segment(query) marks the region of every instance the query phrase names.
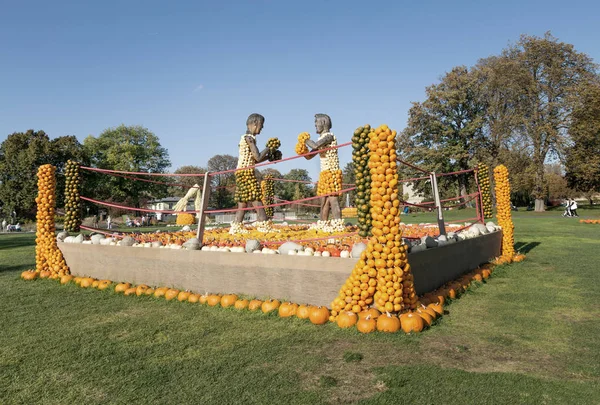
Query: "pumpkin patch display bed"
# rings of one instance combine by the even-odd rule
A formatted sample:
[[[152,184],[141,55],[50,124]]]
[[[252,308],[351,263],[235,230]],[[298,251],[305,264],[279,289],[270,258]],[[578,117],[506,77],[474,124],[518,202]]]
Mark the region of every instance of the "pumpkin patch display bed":
[[[490,276],[494,265],[523,260],[523,255],[515,254],[510,203],[510,188],[507,169],[501,165],[494,169],[499,226],[491,222],[485,223],[446,224],[446,232],[431,224],[407,225],[401,222],[396,149],[396,132],[384,125],[377,128],[361,127],[355,133],[359,147],[354,150],[363,179],[358,226],[317,227],[306,225],[282,225],[266,229],[257,223],[241,233],[223,229],[207,230],[200,241],[190,232],[139,234],[100,234],[71,236],[62,231],[54,241],[51,225],[40,230],[38,247],[42,247],[37,271],[23,272],[22,279],[56,278],[63,284],[74,282],[83,288],[112,289],[127,296],[151,296],[162,299],[268,313],[277,312],[282,318],[296,316],[318,325],[332,322],[343,328],[354,326],[361,332],[419,332],[443,314],[446,300],[456,298],[474,282],[482,282]],[[53,168],[45,166],[40,169],[41,208],[37,211],[43,220],[51,216],[54,201]],[[74,190],[72,208],[77,211],[78,196]],[[79,218],[75,214],[72,223],[75,233],[79,225]],[[78,170],[71,170],[73,179],[79,179]],[[48,264],[50,271],[39,271]],[[264,184],[264,190],[271,189],[272,185]],[[73,190],[80,184],[75,180]]]

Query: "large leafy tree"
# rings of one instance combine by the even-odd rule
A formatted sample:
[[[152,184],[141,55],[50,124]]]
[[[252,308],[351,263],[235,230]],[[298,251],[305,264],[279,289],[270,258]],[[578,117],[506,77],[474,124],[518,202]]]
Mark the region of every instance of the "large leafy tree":
[[[281,198],[290,201],[306,198],[314,195],[314,187],[310,183],[312,180],[307,170],[303,169],[292,169],[282,177],[287,180],[291,180],[294,182],[283,182],[282,185],[283,192]]]
[[[84,148],[90,159],[91,165],[97,168],[126,171],[157,173],[163,173],[170,164],[168,152],[160,143],[158,137],[146,128],[139,126],[128,126],[122,125],[115,128],[110,128],[101,133],[98,137],[88,136],[84,141]],[[139,207],[148,199],[165,197],[168,193],[168,189],[166,185],[137,181],[117,176],[102,174],[85,173],[85,185],[84,190],[92,196],[102,199],[127,203],[135,207]],[[147,176],[140,175],[136,177],[150,179]]]
[[[592,205],[595,192],[600,192],[600,82],[591,82],[581,87],[572,115],[572,122],[569,131],[573,144],[567,151],[565,160],[566,176],[569,186],[585,194]]]
[[[36,174],[39,166],[43,164],[54,164],[57,168],[57,206],[61,206],[64,199],[64,178],[61,174],[65,163],[68,159],[86,162],[82,146],[74,136],[63,136],[51,140],[44,131],[29,130],[25,132],[12,133],[0,146],[0,199],[3,207],[4,215],[9,215],[14,211],[19,218],[34,219],[36,210],[35,199],[37,192],[37,179]]]
[[[526,142],[522,145],[530,155],[534,171],[534,186],[533,193],[536,211],[544,211],[544,199],[547,190],[544,177],[547,158],[560,155],[568,143],[568,129],[571,122],[575,96],[580,86],[594,77],[596,67],[588,55],[576,51],[573,45],[561,42],[548,33],[541,37],[523,35],[517,43],[504,51],[502,57],[516,63],[519,68],[515,74],[519,76],[517,92],[513,101],[517,106],[520,116],[520,132]]]
[[[409,112],[408,126],[398,138],[398,154],[403,159],[429,171],[442,172],[450,172],[469,169],[477,152],[483,144],[484,106],[478,95],[479,85],[478,76],[466,67],[460,66],[454,68],[442,77],[440,83],[432,85],[426,88],[427,99],[422,102],[414,102]],[[440,192],[458,191],[459,195],[467,195],[469,186],[469,175],[462,174],[454,177],[444,177],[439,179]],[[401,174],[409,176],[415,175],[420,177],[424,174],[403,166]],[[416,187],[420,192],[430,186],[427,181],[416,182]]]
[[[174,178],[174,181],[179,185],[170,187],[169,194],[174,196],[178,196],[182,197],[186,194],[187,190],[196,184],[201,187],[203,186],[204,178],[203,176],[179,176]],[[179,174],[199,174],[204,173],[208,170],[203,167],[192,165],[185,165],[176,169],[174,173]]]
[[[342,179],[343,183],[347,185],[356,183],[355,171],[354,162],[348,162],[342,171]],[[350,206],[355,206],[356,190],[348,192],[349,198]],[[346,203],[346,196],[340,196],[340,203],[343,208]],[[350,186],[344,186],[341,188],[346,188]]]
[[[37,168],[43,164],[50,163],[51,159],[50,144],[49,138],[44,131],[38,131],[28,130],[27,132],[13,133],[4,141],[0,147],[0,199],[3,203],[3,210],[9,214],[15,212],[18,217],[33,218],[35,214],[36,176]]]
[[[212,190],[210,198],[210,206],[219,209],[230,208],[234,206],[235,173],[231,172],[230,173],[211,175],[211,180]],[[207,162],[207,168],[209,172],[220,172],[235,169],[237,165],[237,158],[231,155],[215,155]]]

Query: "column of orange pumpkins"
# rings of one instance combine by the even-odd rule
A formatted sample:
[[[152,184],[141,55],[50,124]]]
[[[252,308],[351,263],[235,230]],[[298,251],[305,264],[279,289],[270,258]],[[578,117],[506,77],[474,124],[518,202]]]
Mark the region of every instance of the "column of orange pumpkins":
[[[36,240],[36,271],[42,277],[46,277],[57,278],[61,276],[69,274],[69,269],[60,250],[58,249],[55,231],[56,182],[55,173],[55,167],[49,164],[39,166],[38,173],[38,195],[35,200],[37,204],[37,212],[36,219],[37,223]]]
[[[483,163],[479,163],[477,167],[477,178],[478,182],[481,192],[481,198],[483,209],[484,218],[492,218],[493,214],[492,207],[491,190],[491,186],[489,176],[489,169],[487,165]]]
[[[510,192],[510,185],[508,175],[508,169],[503,165],[499,165],[494,170],[494,177],[496,198],[497,218],[499,226],[502,228],[503,235],[502,240],[502,261],[511,262],[515,256],[514,243],[514,228],[511,211]]]
[[[350,276],[340,291],[338,297],[332,302],[332,321],[343,312],[358,313],[367,309],[373,304],[380,312],[403,312],[416,308],[418,299],[414,289],[413,278],[407,258],[406,248],[402,244],[402,233],[399,227],[400,221],[400,200],[398,194],[398,180],[395,143],[396,132],[389,129],[385,124],[369,132],[369,147],[370,153],[368,165],[371,179],[370,212],[372,223],[372,236]]]

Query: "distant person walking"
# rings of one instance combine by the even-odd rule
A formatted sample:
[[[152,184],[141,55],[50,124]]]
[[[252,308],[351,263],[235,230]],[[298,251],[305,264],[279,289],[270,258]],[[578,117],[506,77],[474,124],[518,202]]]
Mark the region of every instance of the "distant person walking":
[[[98,228],[99,226],[99,215],[97,214],[95,214],[93,218],[93,226],[94,228]]]
[[[111,227],[111,219],[110,215],[108,215],[107,220],[107,229],[109,229],[110,231]]]
[[[572,202],[571,203],[570,207],[571,215],[577,217],[578,217],[577,210],[578,206],[576,201],[574,199],[570,201]]]
[[[565,210],[563,213],[563,217],[570,217],[572,216],[571,211],[571,203],[570,198],[567,198],[566,202],[565,200]]]
[[[3,219],[1,226],[2,224],[2,230],[4,233],[7,229],[7,224],[6,219]]]

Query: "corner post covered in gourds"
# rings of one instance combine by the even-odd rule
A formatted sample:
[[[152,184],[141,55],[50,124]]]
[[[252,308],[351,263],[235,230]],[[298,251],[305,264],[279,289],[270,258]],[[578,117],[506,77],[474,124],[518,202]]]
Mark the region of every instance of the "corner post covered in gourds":
[[[356,202],[358,221],[359,235],[364,238],[371,236],[371,219],[369,205],[371,190],[371,178],[368,166],[369,156],[369,134],[371,130],[370,124],[360,127],[355,130],[352,139],[352,145],[353,149],[352,158],[354,166],[356,189]]]
[[[498,223],[502,229],[503,234],[502,241],[502,257],[508,262],[512,261],[515,255],[514,244],[514,225],[512,219],[510,196],[510,185],[508,175],[508,169],[503,165],[499,165],[494,170],[494,176],[496,199],[497,217]]]
[[[64,222],[65,230],[69,232],[79,232],[82,221],[82,203],[80,197],[80,195],[82,180],[79,163],[69,160],[68,159],[65,169],[65,220]]]
[[[343,311],[351,311],[357,313],[368,308],[373,304],[381,311],[394,312],[402,312],[416,308],[418,299],[414,289],[413,278],[408,260],[406,247],[402,243],[402,232],[400,228],[400,199],[398,195],[398,180],[396,146],[395,142],[396,132],[389,129],[385,124],[375,129],[371,129],[369,136],[369,148],[370,152],[368,165],[371,179],[370,212],[372,223],[372,236],[350,276],[340,290],[338,297],[332,303],[332,321]]]
[[[57,245],[57,241],[55,233],[56,184],[55,172],[56,168],[50,164],[46,164],[39,167],[37,175],[38,177],[38,195],[35,200],[37,205],[37,210],[36,219],[37,223],[36,238],[36,272],[40,273],[40,277],[46,277],[57,278],[70,273],[63,256]]]
[[[481,194],[481,198],[483,214],[484,218],[487,219],[492,218],[493,214],[492,207],[491,191],[491,187],[489,175],[489,169],[487,165],[483,163],[479,163],[476,169],[476,178]]]

